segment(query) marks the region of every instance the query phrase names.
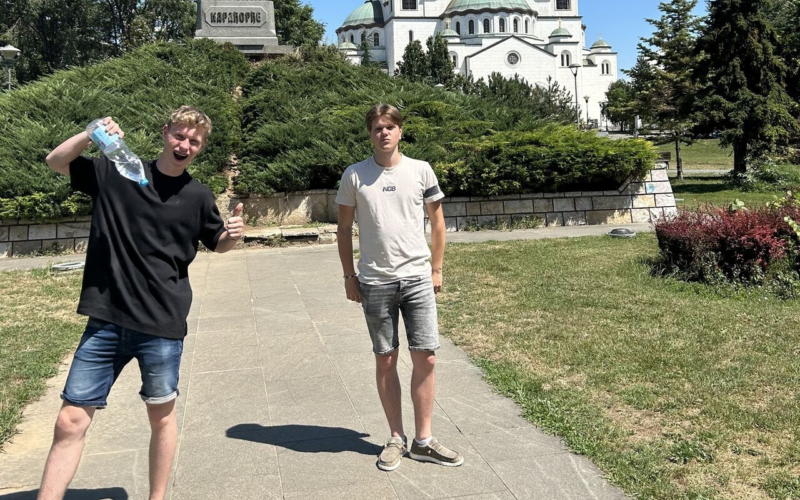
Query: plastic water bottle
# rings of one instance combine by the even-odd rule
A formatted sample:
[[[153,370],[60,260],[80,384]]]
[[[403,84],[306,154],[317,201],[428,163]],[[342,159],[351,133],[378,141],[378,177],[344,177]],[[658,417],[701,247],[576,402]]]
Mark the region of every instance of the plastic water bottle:
[[[146,176],[142,162],[128,147],[118,134],[110,135],[106,132],[106,126],[103,122],[103,119],[98,119],[93,121],[87,126],[86,131],[93,142],[100,148],[104,155],[113,161],[119,173],[124,177],[138,183],[142,187],[147,186],[149,182]]]

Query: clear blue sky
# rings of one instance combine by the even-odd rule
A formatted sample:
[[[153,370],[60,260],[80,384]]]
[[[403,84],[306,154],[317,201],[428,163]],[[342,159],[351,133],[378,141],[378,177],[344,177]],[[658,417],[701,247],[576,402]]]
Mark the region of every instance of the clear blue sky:
[[[619,67],[626,70],[635,64],[637,53],[636,46],[640,37],[650,36],[653,27],[644,20],[648,18],[657,18],[661,16],[658,8],[659,0],[579,0],[579,11],[587,28],[587,38],[591,44],[598,39],[600,32],[619,54]],[[350,12],[362,4],[365,0],[304,0],[314,8],[316,19],[325,23],[327,41],[333,43],[336,39],[335,31]],[[706,0],[700,0],[696,13],[701,16],[705,11]]]

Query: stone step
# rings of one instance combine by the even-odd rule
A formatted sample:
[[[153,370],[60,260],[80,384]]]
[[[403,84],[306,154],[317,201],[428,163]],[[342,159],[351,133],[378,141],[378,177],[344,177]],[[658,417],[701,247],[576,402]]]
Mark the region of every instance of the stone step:
[[[336,234],[337,226],[333,224],[314,227],[298,226],[264,227],[246,227],[244,233],[244,244],[275,246],[291,244],[331,244],[337,241]]]

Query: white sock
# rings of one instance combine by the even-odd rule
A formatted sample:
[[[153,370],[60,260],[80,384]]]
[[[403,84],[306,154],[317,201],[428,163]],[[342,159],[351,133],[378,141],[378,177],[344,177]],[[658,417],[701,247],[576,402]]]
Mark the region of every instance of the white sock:
[[[420,441],[415,438],[414,441],[417,445],[425,447],[429,445],[429,444],[433,438],[434,437],[428,437],[428,438],[422,441]]]

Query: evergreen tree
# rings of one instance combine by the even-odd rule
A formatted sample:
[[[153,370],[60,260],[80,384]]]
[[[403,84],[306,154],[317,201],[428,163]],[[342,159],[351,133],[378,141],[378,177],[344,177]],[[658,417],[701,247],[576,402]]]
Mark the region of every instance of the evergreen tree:
[[[696,40],[699,29],[699,19],[691,13],[696,6],[699,0],[671,0],[659,4],[659,9],[663,14],[660,19],[647,19],[647,22],[654,26],[655,30],[650,38],[642,38],[638,46],[641,56],[649,65],[652,70],[648,76],[648,95],[645,100],[648,110],[648,114],[658,125],[661,132],[668,134],[662,142],[675,144],[677,175],[679,179],[683,178],[681,144],[691,142],[688,136],[694,124],[692,120],[691,101],[699,87],[692,80],[692,73],[698,62],[698,56],[695,50]]]
[[[366,39],[361,41],[359,48],[362,52],[361,61],[361,66],[368,66],[372,65],[371,49],[370,45]]]
[[[635,106],[636,97],[634,87],[630,82],[623,80],[618,80],[609,86],[607,93],[607,103],[604,108],[604,114],[612,123],[619,124],[623,131],[632,129],[636,115]]]
[[[448,45],[440,33],[437,33],[435,37],[429,37],[426,43],[427,45],[428,61],[430,65],[430,75],[433,80],[434,84],[450,85],[454,77],[454,67],[451,59],[449,53]]]
[[[770,152],[776,145],[785,143],[797,129],[797,123],[790,113],[793,104],[784,87],[786,66],[777,53],[778,45],[777,35],[768,17],[768,9],[773,5],[771,0],[710,0],[708,6],[709,13],[706,27],[697,44],[697,55],[703,57],[696,74],[697,81],[704,84],[698,104],[698,114],[704,126],[720,130],[722,134],[722,145],[733,145],[735,173],[744,173],[750,165]]]
[[[300,3],[300,0],[274,0],[276,29],[279,40],[284,44],[305,47],[318,45],[322,39],[325,31],[325,25],[313,19],[313,7]]]
[[[428,60],[428,55],[425,53],[419,40],[414,40],[406,46],[402,59],[398,64],[396,74],[402,76],[411,81],[423,81],[430,77],[430,64]]]
[[[656,88],[656,76],[653,64],[646,59],[643,54],[640,53],[635,64],[631,69],[622,71],[630,78],[630,84],[632,92],[633,98],[630,104],[634,117],[631,123],[635,131],[636,127],[635,118],[637,115],[644,123],[649,124],[655,121],[653,100],[659,98]]]
[[[796,102],[800,102],[800,31],[798,27],[800,23],[800,0],[785,0],[779,2],[775,2],[772,10],[769,14],[769,18],[778,32],[780,39],[780,53],[787,68],[786,87],[787,91]]]

